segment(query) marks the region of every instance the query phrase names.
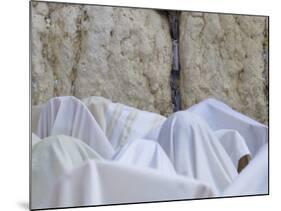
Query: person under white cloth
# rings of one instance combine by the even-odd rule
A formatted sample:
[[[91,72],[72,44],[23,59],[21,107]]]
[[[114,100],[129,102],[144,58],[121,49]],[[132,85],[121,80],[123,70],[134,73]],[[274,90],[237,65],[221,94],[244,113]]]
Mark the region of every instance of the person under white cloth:
[[[32,143],[32,207],[37,208],[65,206],[76,206],[119,203],[183,199],[221,196],[228,187],[239,178],[237,167],[240,158],[246,155],[252,156],[253,161],[258,150],[267,140],[266,127],[232,110],[226,105],[214,100],[200,103],[185,111],[178,112],[167,118],[160,115],[140,110],[110,101],[101,97],[89,97],[81,101],[74,97],[55,97],[46,104],[33,109],[32,124],[33,136]],[[215,108],[218,115],[204,118],[210,105]],[[226,194],[235,195],[240,195],[239,189],[232,188]],[[122,186],[111,182],[119,173]],[[257,135],[252,132],[256,132],[264,139],[259,139],[256,144],[252,139]],[[247,130],[235,123],[241,121],[251,129]],[[139,175],[136,181],[131,179],[131,175]],[[108,175],[101,178],[100,173],[105,171]],[[80,171],[85,172],[82,182],[80,181],[81,175]],[[227,127],[223,128],[222,124],[225,120]],[[78,192],[66,191],[75,188]],[[56,198],[52,197],[55,188]],[[85,174],[96,175],[91,178]],[[217,120],[210,120],[217,117],[221,118]],[[135,185],[139,189],[132,190]],[[242,179],[239,184],[248,179]],[[248,188],[255,191],[253,186]],[[265,171],[267,171],[264,167],[260,167]],[[122,198],[118,192],[122,192]],[[266,192],[266,187],[262,190]],[[223,119],[226,114],[227,118]]]

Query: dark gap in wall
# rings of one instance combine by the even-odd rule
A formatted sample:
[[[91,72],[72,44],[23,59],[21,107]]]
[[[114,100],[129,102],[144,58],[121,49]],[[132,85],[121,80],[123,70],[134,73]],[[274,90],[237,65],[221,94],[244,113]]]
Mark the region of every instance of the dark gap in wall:
[[[269,58],[269,27],[268,23],[269,21],[269,17],[265,18],[264,36],[263,47],[263,51],[264,67],[263,76],[265,80],[264,83],[265,103],[266,101],[267,105],[267,109],[269,105],[269,83],[268,85],[269,77],[269,72],[268,68],[269,68],[268,62]],[[268,125],[269,118],[268,116],[263,119],[263,122]]]
[[[168,11],[168,15],[172,45],[172,63],[170,79],[171,93],[172,102],[173,108],[173,112],[179,111],[181,108],[180,85],[179,87],[180,77],[180,72],[179,51],[179,20],[178,15],[179,17],[179,12],[177,11]]]

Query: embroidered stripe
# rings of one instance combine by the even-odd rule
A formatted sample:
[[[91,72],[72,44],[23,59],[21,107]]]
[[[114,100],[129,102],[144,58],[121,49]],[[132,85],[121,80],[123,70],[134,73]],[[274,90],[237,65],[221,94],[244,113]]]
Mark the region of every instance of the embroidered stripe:
[[[131,127],[137,116],[138,112],[138,111],[135,110],[131,112],[128,116],[124,125],[124,128],[120,136],[119,137],[118,142],[117,142],[119,147],[119,145],[124,145],[126,142],[130,133],[131,133],[132,127]]]
[[[123,107],[125,107],[121,104],[117,104],[117,105],[113,113],[112,118],[111,118],[107,128],[106,129],[106,133],[109,140],[111,140],[113,131],[113,129],[115,126],[117,121],[121,115]]]

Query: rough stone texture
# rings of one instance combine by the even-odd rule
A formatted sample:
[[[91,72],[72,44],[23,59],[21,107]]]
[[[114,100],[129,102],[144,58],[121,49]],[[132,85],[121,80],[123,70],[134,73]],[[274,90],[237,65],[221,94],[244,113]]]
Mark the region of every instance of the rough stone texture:
[[[153,10],[64,4],[56,3],[32,2],[31,10],[32,14],[31,53],[32,101],[33,105],[44,103],[53,96],[66,95],[73,95],[81,98],[93,95],[103,96],[112,100],[142,109],[157,112],[167,116],[172,112],[170,83],[169,82],[172,58],[171,39],[167,14]],[[266,18],[262,17],[185,12],[181,12],[179,19],[180,27],[180,62],[181,68],[180,85],[183,109],[208,97],[214,97],[225,102],[237,110],[263,123],[267,123],[268,119],[268,83],[267,54],[268,40]]]
[[[32,104],[36,105],[44,102],[53,96],[64,95],[74,95],[81,98],[93,95],[103,96],[116,101],[142,109],[156,112],[166,115],[170,113],[172,108],[171,104],[169,79],[171,64],[171,45],[168,20],[165,15],[153,10],[120,8],[46,3],[32,3]]]
[[[188,107],[208,97],[214,97],[225,102],[235,109],[263,123],[267,123],[268,119],[268,97],[267,89],[268,85],[267,76],[267,47],[266,24],[267,18],[263,17],[202,13],[182,12],[180,16],[180,41],[181,85],[182,107],[184,108]]]
[[[33,3],[32,12],[32,103],[35,104],[42,103],[53,96],[62,95],[71,95],[71,82],[75,68],[79,46],[79,36],[77,35],[80,8],[78,7],[67,6],[65,7],[59,4]]]

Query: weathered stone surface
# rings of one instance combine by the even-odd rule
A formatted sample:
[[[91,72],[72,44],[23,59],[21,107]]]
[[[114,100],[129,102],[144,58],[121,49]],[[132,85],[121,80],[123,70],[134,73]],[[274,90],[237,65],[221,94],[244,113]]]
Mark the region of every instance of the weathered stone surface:
[[[267,123],[268,119],[267,80],[266,63],[264,55],[266,47],[267,39],[265,35],[267,18],[263,17],[200,13],[182,12],[180,18],[180,52],[181,74],[181,92],[183,108],[188,107],[208,97],[214,97],[225,102],[235,109],[259,121]]]
[[[78,28],[78,23],[81,17],[79,6],[64,6],[60,4],[33,3],[32,12],[32,90],[32,103],[35,104],[41,103],[54,96],[61,95],[71,95],[72,73],[74,71],[77,60],[76,60],[78,52],[79,36],[77,32]]]
[[[32,59],[32,105],[42,104],[53,96],[66,95],[72,95],[82,98],[92,95],[102,96],[112,100],[142,109],[156,112],[166,115],[172,113],[171,96],[171,90],[169,81],[171,68],[172,48],[167,14],[153,10],[64,4],[56,3],[32,2],[32,35],[31,39],[32,49],[31,55]],[[266,18],[262,17],[185,12],[181,12],[179,21],[180,25],[180,61],[181,69],[180,82],[182,102],[182,107],[186,108],[208,97],[214,97],[225,102],[237,110],[264,123],[268,121],[268,108],[267,49]]]
[[[45,3],[33,3],[32,12],[32,78],[33,85],[32,92],[33,104],[41,103],[55,95],[74,95],[81,98],[93,95],[101,96],[142,109],[157,112],[166,115],[171,112],[171,104],[169,79],[171,64],[171,45],[168,21],[166,16],[153,10],[139,9],[129,9],[108,7],[68,5]]]

